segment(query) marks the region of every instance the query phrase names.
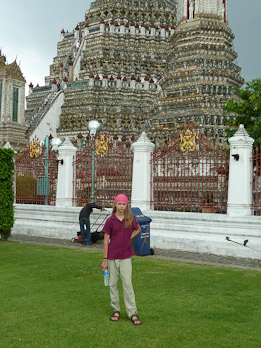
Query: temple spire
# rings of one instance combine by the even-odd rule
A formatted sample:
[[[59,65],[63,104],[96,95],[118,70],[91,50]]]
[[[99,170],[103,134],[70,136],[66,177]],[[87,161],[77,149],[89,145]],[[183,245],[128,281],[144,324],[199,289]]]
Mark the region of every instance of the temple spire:
[[[6,58],[3,54],[2,56],[2,51],[0,48],[0,66],[5,66],[6,64]]]

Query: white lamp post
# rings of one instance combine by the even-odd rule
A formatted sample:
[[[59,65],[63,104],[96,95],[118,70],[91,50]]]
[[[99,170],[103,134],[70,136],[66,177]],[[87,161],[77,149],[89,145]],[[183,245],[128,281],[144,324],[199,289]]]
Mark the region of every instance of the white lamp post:
[[[97,133],[101,130],[101,126],[99,122],[95,120],[93,120],[88,123],[88,129],[90,133],[90,136],[93,142],[92,147],[92,185],[91,198],[89,199],[93,200],[94,198],[94,166],[95,150],[95,146],[94,139]]]
[[[59,138],[53,138],[51,141],[52,150],[55,152],[59,151],[58,150],[58,147],[62,144],[62,140]]]

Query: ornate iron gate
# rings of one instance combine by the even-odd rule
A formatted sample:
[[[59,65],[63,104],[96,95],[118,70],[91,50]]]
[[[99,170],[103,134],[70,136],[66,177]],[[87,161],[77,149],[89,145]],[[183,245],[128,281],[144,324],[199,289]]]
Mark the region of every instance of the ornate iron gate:
[[[226,213],[229,161],[226,149],[213,143],[202,135],[191,129],[188,129],[174,137],[169,143],[162,147],[156,148],[152,156],[152,187],[151,185],[152,195],[151,208],[156,210],[200,212],[209,212]]]
[[[253,167],[252,176],[252,214],[255,215],[261,215],[261,146],[260,148],[256,147],[256,149],[253,149],[252,154],[252,169]]]
[[[74,180],[73,184],[74,198],[74,205],[81,206],[92,199],[98,204],[109,207],[111,206],[116,194],[123,193],[131,198],[132,176],[133,154],[130,149],[130,144],[121,142],[111,139],[105,135],[101,135],[92,141],[87,142],[84,148],[80,151],[77,154],[73,164],[74,172]]]
[[[47,138],[45,144],[42,144],[36,139],[27,147],[23,150],[19,152],[15,160],[16,180],[16,203],[31,204],[36,204],[55,205],[56,197],[56,187],[58,172],[57,154],[51,150],[48,137]]]

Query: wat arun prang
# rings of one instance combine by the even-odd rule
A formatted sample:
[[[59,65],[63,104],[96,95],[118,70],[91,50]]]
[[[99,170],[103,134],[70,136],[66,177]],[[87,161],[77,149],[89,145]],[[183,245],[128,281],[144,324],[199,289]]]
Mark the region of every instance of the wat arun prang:
[[[50,68],[50,76],[46,77],[46,87],[57,82],[63,88],[64,98],[57,135],[62,138],[68,136],[75,141],[80,134],[84,137],[88,134],[87,125],[90,120],[96,119],[101,123],[104,130],[112,136],[127,140],[135,140],[144,129],[153,141],[163,142],[185,124],[192,124],[210,137],[219,142],[224,141],[224,123],[222,106],[227,99],[235,97],[233,87],[242,87],[243,81],[240,75],[240,69],[235,63],[237,55],[233,49],[234,36],[228,24],[227,7],[227,0],[160,0],[118,1],[99,0],[92,2],[90,9],[86,12],[84,21],[79,23],[72,32],[61,31],[61,40],[57,46],[57,54]],[[28,108],[26,113],[28,121],[33,113],[35,119],[38,106],[50,91],[46,88],[33,88],[27,99]]]

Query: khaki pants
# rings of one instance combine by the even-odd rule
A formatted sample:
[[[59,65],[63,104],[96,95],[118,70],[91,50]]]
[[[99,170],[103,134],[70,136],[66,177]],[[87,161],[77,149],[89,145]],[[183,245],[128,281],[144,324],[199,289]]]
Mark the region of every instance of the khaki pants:
[[[129,259],[119,260],[120,259],[114,260],[108,260],[109,271],[110,277],[110,287],[111,307],[120,312],[121,311],[120,304],[119,295],[117,286],[119,273],[122,280],[123,293],[126,310],[128,316],[130,317],[137,312],[135,300],[135,296],[132,284],[132,267],[131,258],[127,258]]]

